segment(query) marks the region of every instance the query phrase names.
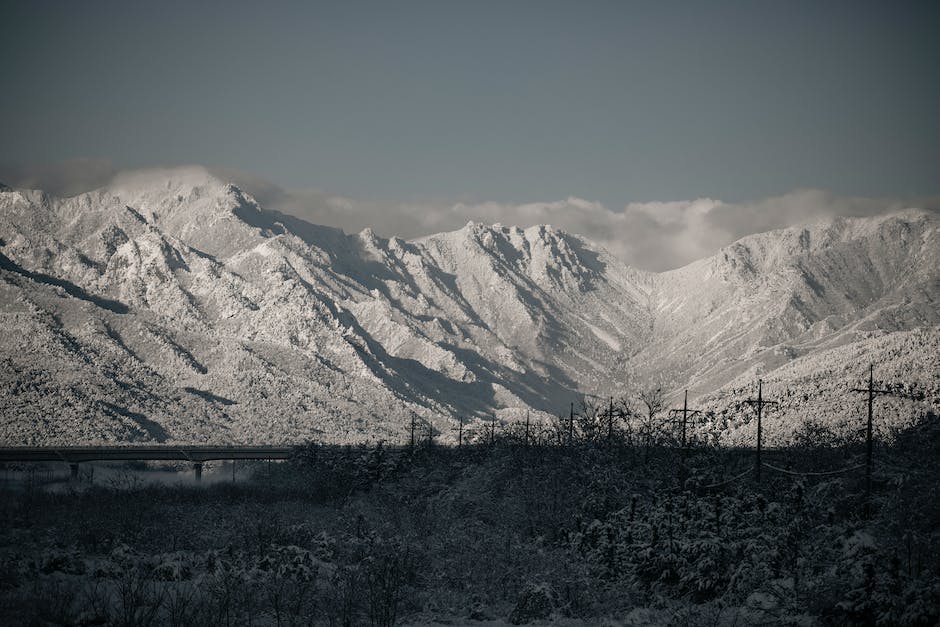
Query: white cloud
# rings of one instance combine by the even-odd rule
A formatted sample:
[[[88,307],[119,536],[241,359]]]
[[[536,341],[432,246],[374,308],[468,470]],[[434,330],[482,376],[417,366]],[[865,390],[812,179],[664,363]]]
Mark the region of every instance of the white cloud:
[[[79,158],[64,161],[26,164],[0,164],[0,182],[16,188],[40,189],[54,195],[68,197],[107,185],[117,175],[117,170],[109,160],[94,158]]]
[[[659,271],[678,267],[706,256],[744,236],[826,217],[872,215],[911,206],[940,211],[940,198],[929,198],[911,202],[881,199],[839,197],[820,190],[800,190],[752,202],[728,203],[708,198],[680,201],[631,203],[619,210],[606,207],[600,203],[575,197],[555,201],[524,203],[476,202],[454,202],[394,203],[366,202],[327,194],[317,189],[286,190],[256,177],[234,172],[219,172],[256,197],[262,205],[295,215],[312,222],[341,228],[347,232],[356,232],[371,226],[379,235],[411,238],[460,228],[469,221],[526,227],[538,224],[548,224],[565,231],[582,235],[600,244],[629,264],[639,268]]]
[[[635,267],[652,270],[671,269],[714,253],[717,249],[749,234],[790,226],[818,218],[872,215],[906,207],[940,210],[940,197],[905,202],[887,199],[839,197],[820,190],[806,189],[752,202],[728,203],[708,198],[680,201],[631,203],[620,209],[611,209],[599,203],[575,197],[555,201],[523,203],[429,201],[417,203],[363,201],[329,194],[317,189],[286,189],[260,177],[241,171],[209,168],[215,176],[231,181],[255,197],[262,206],[294,215],[314,223],[337,227],[351,233],[370,227],[383,236],[399,235],[405,239],[460,228],[469,221],[526,227],[542,223],[590,238]],[[118,173],[108,160],[80,159],[60,163],[0,168],[0,181],[19,187],[36,187],[63,196],[102,186],[113,180]]]

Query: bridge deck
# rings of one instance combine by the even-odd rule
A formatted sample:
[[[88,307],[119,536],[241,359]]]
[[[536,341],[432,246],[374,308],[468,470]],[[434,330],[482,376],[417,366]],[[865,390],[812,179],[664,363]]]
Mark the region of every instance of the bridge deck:
[[[174,446],[167,445],[151,446],[125,446],[29,447],[0,447],[0,462],[27,462],[60,461],[72,463],[96,461],[149,460],[169,460],[199,462],[214,460],[254,460],[287,459],[291,456],[293,448],[289,446]]]

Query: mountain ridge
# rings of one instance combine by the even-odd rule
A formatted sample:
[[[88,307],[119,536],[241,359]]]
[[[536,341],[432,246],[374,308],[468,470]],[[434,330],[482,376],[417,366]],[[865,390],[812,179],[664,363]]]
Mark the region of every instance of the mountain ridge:
[[[413,414],[446,435],[458,414],[480,423],[492,414],[508,421],[528,411],[544,418],[584,394],[618,394],[654,380],[702,394],[735,389],[742,378],[781,368],[794,361],[887,334],[924,330],[929,345],[940,324],[940,243],[936,215],[914,209],[874,218],[839,218],[745,237],[713,255],[673,271],[653,273],[631,268],[589,240],[542,225],[525,228],[470,223],[459,230],[409,240],[379,237],[368,228],[353,235],[264,209],[243,191],[202,171],[185,170],[172,177],[157,173],[115,180],[109,187],[66,199],[24,190],[0,191],[0,251],[9,262],[0,268],[3,320],[10,331],[0,346],[8,391],[0,395],[5,424],[0,439],[10,444],[81,439],[131,439],[273,441],[319,438],[341,441],[372,437],[401,440]],[[100,308],[94,298],[123,305],[125,313]]]

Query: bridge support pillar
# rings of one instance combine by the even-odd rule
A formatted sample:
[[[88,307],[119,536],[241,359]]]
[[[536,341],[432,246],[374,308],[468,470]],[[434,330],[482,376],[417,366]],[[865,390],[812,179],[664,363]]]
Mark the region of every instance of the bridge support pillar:
[[[79,478],[79,464],[76,462],[69,462],[70,472],[70,482],[77,482]]]
[[[194,462],[193,465],[194,474],[194,478],[196,482],[200,482],[202,478],[203,462]]]

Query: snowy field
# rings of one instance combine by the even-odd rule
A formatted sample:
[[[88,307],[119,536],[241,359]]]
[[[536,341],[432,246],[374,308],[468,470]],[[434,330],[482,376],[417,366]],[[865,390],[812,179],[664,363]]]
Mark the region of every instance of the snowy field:
[[[291,462],[255,465],[231,482],[230,468],[221,464],[196,486],[185,470],[145,471],[96,471],[94,483],[5,486],[0,504],[0,620],[3,624],[266,625],[311,624],[497,625],[514,624],[607,625],[875,624],[934,625],[940,617],[940,425],[930,416],[876,449],[872,494],[866,495],[863,448],[852,442],[807,443],[769,453],[760,484],[754,478],[753,451],[693,447],[684,463],[676,447],[593,440],[580,431],[570,446],[528,446],[510,438],[459,448],[423,445],[413,449],[307,447]]]

